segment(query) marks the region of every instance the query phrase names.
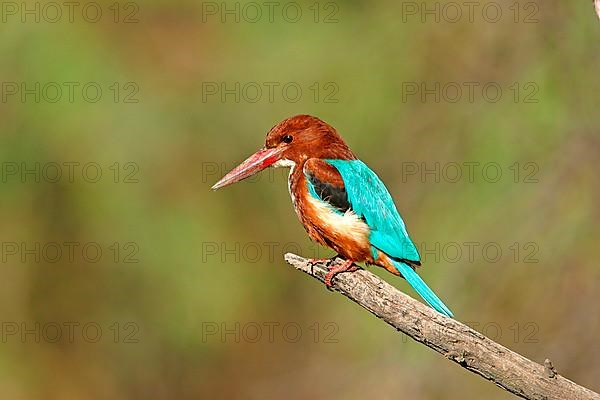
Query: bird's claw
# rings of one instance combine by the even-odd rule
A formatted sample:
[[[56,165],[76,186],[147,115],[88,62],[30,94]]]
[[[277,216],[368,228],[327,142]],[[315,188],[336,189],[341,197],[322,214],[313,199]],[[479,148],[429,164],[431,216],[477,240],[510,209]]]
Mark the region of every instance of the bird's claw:
[[[328,266],[329,271],[324,278],[324,282],[327,288],[331,288],[333,284],[332,281],[335,276],[340,273],[345,272],[355,272],[360,268],[354,265],[352,260],[346,260],[341,264]]]

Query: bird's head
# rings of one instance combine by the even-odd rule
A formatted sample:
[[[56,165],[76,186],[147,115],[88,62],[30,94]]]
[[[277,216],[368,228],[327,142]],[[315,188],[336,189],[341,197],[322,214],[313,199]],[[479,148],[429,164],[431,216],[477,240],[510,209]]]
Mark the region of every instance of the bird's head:
[[[273,127],[266,135],[265,146],[249,157],[226,175],[211,188],[215,190],[249,177],[269,167],[290,167],[303,164],[308,158],[337,159],[352,159],[356,158],[333,127],[316,117],[305,115],[299,115],[284,120]]]

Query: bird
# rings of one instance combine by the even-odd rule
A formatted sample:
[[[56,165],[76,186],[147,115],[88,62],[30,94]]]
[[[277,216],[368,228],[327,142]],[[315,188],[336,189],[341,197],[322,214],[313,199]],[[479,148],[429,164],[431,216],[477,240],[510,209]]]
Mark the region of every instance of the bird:
[[[335,251],[343,262],[329,267],[325,279],[326,286],[331,288],[333,278],[339,273],[357,271],[356,262],[382,267],[394,275],[403,277],[428,304],[442,315],[453,318],[453,313],[426,284],[415,271],[421,264],[419,252],[409,236],[406,226],[387,188],[381,180],[347,145],[339,133],[330,125],[317,117],[309,115],[296,115],[280,122],[271,128],[266,135],[265,145],[228,173],[212,186],[213,190],[241,181],[269,167],[290,167],[288,186],[293,205],[298,218],[312,240]],[[312,263],[327,260],[311,259]]]

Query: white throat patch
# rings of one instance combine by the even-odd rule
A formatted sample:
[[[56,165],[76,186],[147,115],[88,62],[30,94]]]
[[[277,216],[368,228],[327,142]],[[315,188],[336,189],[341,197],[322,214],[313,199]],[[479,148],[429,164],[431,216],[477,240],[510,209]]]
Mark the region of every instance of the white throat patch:
[[[292,177],[296,164],[294,161],[287,159],[281,159],[271,165],[274,166],[272,167],[279,168],[290,167],[290,172],[288,178],[288,190],[290,194],[292,201],[295,207],[295,197],[291,189]]]
[[[294,161],[286,159],[281,159],[271,165],[276,168],[291,167],[293,168],[296,164]]]

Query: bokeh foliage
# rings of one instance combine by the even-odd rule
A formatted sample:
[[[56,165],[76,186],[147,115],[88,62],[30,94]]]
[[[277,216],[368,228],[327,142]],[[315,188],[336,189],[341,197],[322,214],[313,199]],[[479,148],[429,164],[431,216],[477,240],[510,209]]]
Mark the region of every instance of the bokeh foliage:
[[[589,3],[557,1],[537,2],[536,23],[515,23],[511,15],[494,24],[478,16],[453,23],[403,15],[403,2],[337,1],[336,23],[315,23],[309,11],[314,2],[298,1],[307,18],[292,24],[277,15],[272,23],[265,16],[254,23],[203,15],[204,3],[159,1],[138,3],[137,23],[115,23],[108,17],[98,22],[23,23],[13,17],[0,24],[1,82],[98,82],[105,90],[102,101],[21,102],[16,96],[0,103],[1,132],[0,153],[3,163],[95,162],[102,166],[104,177],[95,184],[79,179],[55,183],[8,177],[0,184],[2,243],[98,242],[108,255],[111,243],[136,243],[138,263],[113,262],[109,256],[96,263],[83,260],[48,262],[10,256],[1,263],[0,318],[4,323],[96,322],[104,332],[99,343],[63,337],[55,343],[11,336],[0,342],[0,397],[8,399],[244,398],[315,398],[508,399],[512,397],[399,334],[354,305],[284,265],[282,256],[286,248],[307,256],[330,254],[310,243],[291,208],[284,171],[274,171],[215,193],[208,189],[226,171],[263,144],[264,133],[279,120],[298,113],[315,114],[335,126],[359,156],[380,174],[392,193],[415,241],[428,247],[470,242],[499,244],[505,255],[497,262],[488,262],[479,251],[471,262],[464,253],[457,263],[431,256],[420,272],[460,319],[480,327],[500,327],[502,333],[486,332],[503,344],[535,360],[551,358],[561,374],[598,391],[600,269],[596,260],[600,196],[597,164],[600,154],[599,96],[600,26]],[[495,82],[505,90],[500,101],[438,101],[405,95],[406,82]],[[207,82],[241,83],[296,82],[304,91],[300,100],[292,103],[276,93],[275,101],[204,97]],[[469,162],[501,164],[504,179],[492,184],[477,173],[473,182],[406,175],[406,164],[433,166]],[[205,336],[208,324],[246,327],[267,322],[298,324],[304,332],[297,344],[276,333],[272,342]],[[108,87],[115,82],[135,82],[138,103],[113,102]],[[138,326],[137,343],[112,342],[111,324]],[[137,183],[113,182],[110,165],[135,163]],[[514,101],[509,86],[535,83],[537,103]],[[535,164],[537,182],[514,182],[509,166]],[[309,87],[316,82],[321,89],[330,81],[336,85],[335,103],[324,102],[324,91],[316,102]],[[524,262],[525,243],[537,245],[536,263]],[[323,340],[324,326],[335,326],[335,343]],[[393,284],[413,294],[402,280],[383,273]],[[516,262],[509,247],[516,243],[522,248]],[[100,2],[105,13],[113,3]],[[315,343],[313,327],[322,335]],[[511,4],[500,2],[505,14]]]

